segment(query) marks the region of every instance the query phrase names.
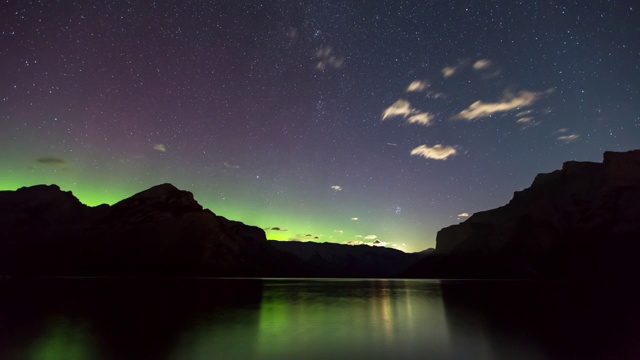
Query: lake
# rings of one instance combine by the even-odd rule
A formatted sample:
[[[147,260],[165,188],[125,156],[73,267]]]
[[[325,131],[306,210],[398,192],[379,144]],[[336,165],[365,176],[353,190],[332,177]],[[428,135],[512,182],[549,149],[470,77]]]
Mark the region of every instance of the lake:
[[[323,279],[182,279],[64,278],[0,279],[0,359],[388,359],[462,359],[639,358],[638,314],[635,304],[624,291],[608,295],[606,286],[562,282]]]

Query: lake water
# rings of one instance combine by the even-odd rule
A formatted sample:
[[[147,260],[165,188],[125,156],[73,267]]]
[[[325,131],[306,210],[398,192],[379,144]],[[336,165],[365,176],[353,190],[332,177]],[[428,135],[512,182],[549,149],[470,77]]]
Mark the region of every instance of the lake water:
[[[598,296],[601,290],[560,282],[297,279],[49,279],[0,279],[0,359],[371,359],[458,359],[639,358],[638,315],[626,296]]]

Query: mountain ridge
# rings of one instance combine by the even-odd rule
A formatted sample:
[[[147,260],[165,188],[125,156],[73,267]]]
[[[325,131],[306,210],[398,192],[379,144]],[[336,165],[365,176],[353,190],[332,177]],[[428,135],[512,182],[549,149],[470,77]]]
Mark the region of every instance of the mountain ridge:
[[[91,207],[83,204],[70,192],[61,191],[57,185],[41,185],[21,188],[15,191],[0,191],[0,268],[6,274],[41,275],[124,275],[275,276],[289,273],[282,264],[289,263],[294,267],[302,264],[292,256],[273,249],[267,242],[263,229],[226,219],[202,207],[188,191],[180,190],[169,184],[160,184],[114,204]]]
[[[474,214],[462,223],[443,228],[437,234],[435,251],[429,256],[407,269],[401,276],[414,277],[462,278],[586,278],[633,274],[631,253],[638,253],[639,246],[634,239],[640,239],[640,149],[626,152],[604,152],[603,163],[570,161],[564,163],[562,169],[537,175],[529,188],[515,192],[511,201],[503,206]]]
[[[475,213],[462,223],[442,228],[437,235],[435,249],[412,254],[389,248],[328,243],[268,241],[263,229],[224,218],[201,206],[191,193],[166,183],[157,185],[111,205],[88,206],[83,204],[69,191],[63,191],[56,185],[38,185],[11,191],[0,191],[0,275],[145,276],[239,276],[262,277],[397,277],[420,278],[586,278],[621,277],[638,274],[633,264],[640,247],[640,150],[624,152],[605,152],[602,163],[570,161],[564,163],[561,169],[536,176],[530,187],[516,192],[507,204],[494,209]]]

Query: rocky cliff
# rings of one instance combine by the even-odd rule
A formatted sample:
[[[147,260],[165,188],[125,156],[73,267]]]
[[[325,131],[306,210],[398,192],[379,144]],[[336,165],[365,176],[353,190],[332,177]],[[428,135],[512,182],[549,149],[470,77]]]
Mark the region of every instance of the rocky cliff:
[[[606,152],[602,163],[569,161],[561,169],[547,174],[539,174],[529,188],[516,193],[508,204],[496,209],[477,213],[462,223],[445,228],[438,232],[436,240],[436,251],[407,270],[403,275],[412,277],[463,278],[587,278],[631,275],[640,273],[633,265],[637,260],[640,243],[640,150],[621,153]]]
[[[226,219],[206,209],[196,202],[190,192],[180,190],[169,184],[163,184],[151,188],[110,206],[89,207],[83,204],[69,192],[64,192],[54,185],[48,186],[42,185],[24,188],[14,191],[0,191],[0,275],[134,275],[267,276],[289,275],[294,272],[304,273],[304,269],[298,268],[299,260],[270,246],[262,229]]]

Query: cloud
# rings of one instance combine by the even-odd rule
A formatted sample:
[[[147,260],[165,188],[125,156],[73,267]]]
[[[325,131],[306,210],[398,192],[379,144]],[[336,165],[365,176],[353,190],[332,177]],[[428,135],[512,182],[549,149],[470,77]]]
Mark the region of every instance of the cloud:
[[[406,92],[419,92],[424,90],[429,84],[425,81],[417,80],[413,80],[410,84],[406,90]]]
[[[465,212],[458,214],[457,217],[469,217],[470,215],[469,213]]]
[[[427,126],[431,125],[433,119],[433,115],[427,112],[421,112],[414,108],[412,108],[410,103],[406,100],[400,99],[386,109],[385,109],[383,113],[382,120],[392,117],[401,116],[404,118],[408,118],[407,123],[415,123]]]
[[[444,98],[446,98],[446,94],[441,92],[434,91],[430,91],[428,92],[427,93],[427,97],[435,99]]]
[[[323,71],[327,68],[331,67],[336,69],[342,67],[344,61],[343,57],[335,55],[331,47],[324,47],[317,50],[315,56],[316,54],[316,63],[315,68],[318,70]]]
[[[457,68],[452,66],[447,66],[441,70],[442,73],[444,78],[447,78],[453,75],[454,75],[457,70]]]
[[[363,237],[365,238],[363,239],[368,240],[374,240],[378,238],[377,235],[367,235]]]
[[[348,245],[356,246],[361,245],[365,245],[373,247],[383,247],[387,245],[388,245],[388,243],[383,241],[377,240],[376,240],[372,242],[366,242],[359,240],[352,240],[345,243]]]
[[[486,59],[478,59],[473,65],[473,69],[479,71],[479,70],[483,70],[489,68],[492,64],[492,62],[490,60]]]
[[[334,230],[335,233],[343,234],[345,232],[342,230]]]
[[[414,112],[414,110],[409,102],[405,100],[398,100],[384,111],[383,114],[382,121],[390,117],[402,116],[402,117],[406,118]]]
[[[289,230],[284,228],[279,227],[275,226],[277,227],[268,227],[263,229],[266,231],[281,231],[285,232]]]
[[[395,143],[391,143],[387,142],[386,145],[393,146],[397,146],[399,145]]]
[[[423,112],[410,116],[408,119],[408,123],[416,123],[418,124],[427,126],[432,125],[433,115],[427,112]]]
[[[349,220],[356,221],[360,220],[359,219],[358,217],[353,217]]]
[[[560,136],[557,136],[557,140],[559,140],[567,142],[571,142],[577,140],[580,136],[580,135],[573,133],[569,134],[568,135],[569,131],[567,128],[561,128],[556,131],[552,133]],[[566,135],[558,135],[560,134],[568,134]]]
[[[342,191],[344,189],[341,186],[337,185],[333,185],[332,187],[331,185],[331,189],[332,189],[336,192]]]
[[[363,238],[363,236],[361,235],[355,235],[355,238]]]
[[[577,134],[571,134],[569,135],[564,135],[557,137],[557,140],[559,140],[567,142],[571,142],[576,140],[581,136]]]
[[[533,111],[533,109],[528,109],[517,113],[515,116],[518,117],[526,116],[532,113]]]
[[[418,146],[411,151],[411,155],[421,156],[428,159],[445,160],[451,156],[456,155],[457,151],[454,147],[450,146],[445,146],[438,144],[432,147],[429,147],[425,145]]]
[[[43,164],[50,165],[58,167],[63,167],[69,164],[68,163],[65,159],[53,156],[48,156],[46,157],[41,157],[36,159],[36,162]]]
[[[163,144],[154,144],[152,148],[157,151],[162,152],[166,152],[166,146]]]
[[[498,112],[503,112],[521,108],[525,106],[529,106],[533,104],[541,97],[540,93],[523,90],[518,93],[517,95],[498,103],[487,103],[480,101],[475,102],[455,116],[454,119],[459,119],[472,120],[485,117],[489,117]]]
[[[542,122],[538,121],[532,121],[535,119],[532,117],[523,117],[516,120],[516,123],[522,125],[522,128],[523,130],[531,127],[539,125]]]
[[[364,242],[363,241],[353,240],[348,242],[345,244],[355,246],[360,245],[364,245]]]
[[[320,234],[312,234],[308,233],[306,234],[297,234],[295,238],[291,238],[294,240],[302,240],[300,239],[307,240],[318,240],[322,237],[321,236]]]
[[[238,169],[241,167],[238,165],[232,164],[225,162],[223,162],[224,167],[232,169]]]

